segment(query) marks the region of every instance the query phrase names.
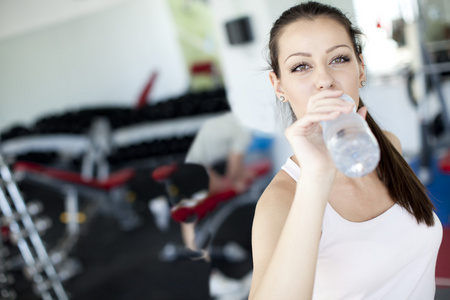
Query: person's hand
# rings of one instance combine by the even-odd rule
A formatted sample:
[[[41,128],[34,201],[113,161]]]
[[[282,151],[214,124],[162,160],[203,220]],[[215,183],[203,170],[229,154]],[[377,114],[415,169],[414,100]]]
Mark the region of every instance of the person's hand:
[[[365,106],[362,107],[356,112],[365,119],[366,119],[367,111],[367,107]]]
[[[336,119],[340,114],[351,112],[355,103],[350,103],[338,98],[344,93],[340,91],[324,90],[313,96],[308,100],[307,109],[305,115],[300,117],[299,119],[286,129],[285,134],[303,171],[306,172],[313,172],[336,171],[334,164],[323,140],[321,122]],[[365,116],[366,109],[360,110]]]

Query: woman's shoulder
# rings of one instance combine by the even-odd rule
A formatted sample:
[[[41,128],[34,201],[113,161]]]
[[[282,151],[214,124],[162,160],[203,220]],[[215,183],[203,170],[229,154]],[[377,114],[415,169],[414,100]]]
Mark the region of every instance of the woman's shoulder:
[[[289,209],[292,203],[294,196],[296,187],[296,183],[284,170],[280,170],[275,176],[271,182],[267,187],[260,198],[257,205],[257,210],[261,211],[266,209],[273,212],[273,210],[282,210]]]
[[[388,140],[389,140],[399,153],[402,153],[401,144],[400,140],[399,139],[396,135],[391,132],[384,130],[383,131],[384,135],[386,136]]]
[[[252,244],[261,246],[262,247],[255,246],[260,249],[266,249],[268,244],[272,245],[278,238],[283,227],[290,210],[294,196],[296,183],[285,171],[281,170],[277,174],[261,196],[256,206],[253,223],[252,238]]]

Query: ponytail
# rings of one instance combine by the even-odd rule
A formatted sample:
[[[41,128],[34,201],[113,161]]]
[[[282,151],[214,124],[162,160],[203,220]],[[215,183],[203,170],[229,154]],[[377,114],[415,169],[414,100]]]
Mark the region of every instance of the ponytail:
[[[399,205],[404,208],[414,216],[418,223],[424,223],[429,226],[434,226],[434,221],[433,212],[434,206],[428,197],[426,188],[420,181],[404,158],[396,149],[369,113],[367,113],[366,120],[370,128],[378,141],[380,146],[381,158],[377,170],[378,175],[380,179],[386,186],[392,199]],[[359,107],[365,106],[360,98]]]

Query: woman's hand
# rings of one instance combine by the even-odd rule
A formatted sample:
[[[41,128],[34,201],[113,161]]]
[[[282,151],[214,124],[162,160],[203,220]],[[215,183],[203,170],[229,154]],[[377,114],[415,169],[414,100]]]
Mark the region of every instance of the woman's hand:
[[[341,91],[324,90],[311,97],[308,101],[306,113],[290,126],[286,129],[285,134],[303,171],[320,172],[331,170],[336,170],[330,156],[323,139],[322,132],[322,128],[318,122],[332,120],[336,118],[342,113],[347,113],[351,112],[355,103],[350,103],[338,98],[344,93]]]

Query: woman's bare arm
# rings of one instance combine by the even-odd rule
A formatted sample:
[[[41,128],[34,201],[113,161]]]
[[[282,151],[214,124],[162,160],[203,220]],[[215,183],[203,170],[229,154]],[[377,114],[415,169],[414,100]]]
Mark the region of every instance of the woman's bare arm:
[[[298,185],[282,170],[265,192],[258,203],[255,215],[252,238],[254,268],[250,299],[311,299],[312,295],[316,264],[321,233],[321,229],[325,207],[328,200],[334,176],[333,172],[315,177],[311,176],[300,178]]]

